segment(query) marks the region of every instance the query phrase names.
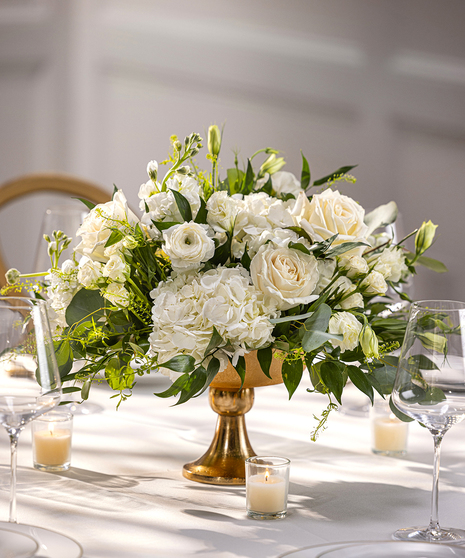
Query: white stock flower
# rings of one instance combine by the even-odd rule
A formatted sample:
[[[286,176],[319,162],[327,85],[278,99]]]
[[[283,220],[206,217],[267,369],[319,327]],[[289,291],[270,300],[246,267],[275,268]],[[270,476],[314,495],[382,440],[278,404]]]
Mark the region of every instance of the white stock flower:
[[[117,306],[123,307],[127,307],[129,304],[129,293],[122,284],[117,282],[114,282],[109,285],[102,291],[102,295],[113,304]]]
[[[206,225],[196,223],[192,221],[191,222],[173,226],[163,232],[163,237],[165,244],[163,248],[164,252],[169,256],[174,271],[186,271],[200,268],[201,264],[213,257],[215,250],[215,244],[212,237],[211,229]]]
[[[234,225],[234,221],[239,208],[239,201],[230,197],[226,191],[219,191],[213,193],[207,202],[206,206],[208,211],[207,220],[208,224],[217,232],[228,232],[232,231]]]
[[[331,342],[333,346],[340,347],[342,352],[355,349],[357,347],[359,340],[359,336],[362,329],[362,325],[356,318],[354,315],[348,312],[339,312],[331,316],[329,323],[329,333],[334,334],[343,334],[343,340],[332,339]]]
[[[66,260],[59,269],[50,270],[50,272],[46,279],[49,283],[47,290],[49,308],[54,311],[50,318],[53,331],[58,327],[67,327],[65,316],[66,310],[74,296],[81,288],[78,281],[78,271],[77,266],[73,260]]]
[[[398,282],[408,270],[403,253],[401,248],[391,247],[384,250],[378,258],[373,270],[381,273],[386,280]]]
[[[102,272],[103,264],[95,261],[85,256],[81,258],[79,265],[79,269],[77,274],[77,278],[80,284],[89,289],[98,289],[97,280],[102,277]]]
[[[333,247],[346,242],[364,240],[369,228],[364,223],[364,209],[352,199],[335,191],[329,189],[320,194],[315,194],[310,202],[304,192],[300,193],[293,210],[295,221],[300,226],[309,234],[313,241],[325,240],[336,234],[340,235],[334,240]],[[361,253],[362,247],[350,253]]]
[[[368,273],[369,267],[367,261],[361,256],[354,254],[350,255],[344,255],[340,257],[339,264],[340,268],[346,271],[347,275],[351,279]]]
[[[113,255],[105,265],[102,273],[104,277],[108,277],[110,280],[121,283],[125,282],[130,273],[129,267],[126,263],[123,258],[118,255]]]
[[[77,252],[94,260],[104,262],[108,261],[109,257],[105,255],[105,245],[111,234],[113,228],[117,228],[121,230],[125,230],[125,224],[134,225],[138,222],[137,218],[129,208],[127,202],[126,198],[120,189],[115,194],[112,201],[95,206],[84,219],[82,224],[77,231],[76,235],[81,236],[82,240],[75,250]]]
[[[363,293],[367,295],[382,295],[386,293],[388,286],[382,274],[376,271],[371,271],[363,281],[360,285]]]
[[[154,301],[152,312],[153,331],[149,338],[151,355],[158,355],[158,363],[164,363],[177,354],[188,354],[193,356],[197,362],[201,362],[215,327],[222,339],[232,347],[228,354],[235,363],[238,357],[249,351],[268,345],[273,341],[272,334],[273,326],[268,319],[278,315],[274,304],[266,300],[262,293],[251,284],[248,272],[242,267],[228,268],[220,266],[204,273],[175,274],[165,282],[161,282],[150,294]],[[228,362],[223,350],[215,354],[220,360],[220,370],[226,368]],[[162,368],[162,373],[169,375],[173,381],[179,374]]]
[[[266,245],[261,247],[252,260],[250,267],[250,272],[253,283],[258,289],[276,301],[279,310],[286,310],[300,304],[306,304],[318,298],[318,295],[313,294],[319,278],[317,261],[315,257],[294,249],[282,248],[275,248],[271,245]]]

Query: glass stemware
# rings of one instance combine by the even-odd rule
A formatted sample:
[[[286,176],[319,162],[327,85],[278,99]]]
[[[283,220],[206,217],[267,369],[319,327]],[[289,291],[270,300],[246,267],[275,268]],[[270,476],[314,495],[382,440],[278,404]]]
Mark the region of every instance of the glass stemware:
[[[399,410],[426,426],[433,436],[434,444],[433,486],[432,491],[430,524],[426,527],[413,527],[396,531],[392,537],[399,540],[410,540],[452,543],[465,543],[465,531],[459,529],[441,528],[438,519],[438,485],[441,443],[446,432],[454,425],[465,419],[465,303],[451,301],[429,300],[412,304],[392,394],[392,401]]]
[[[62,392],[59,374],[44,301],[15,297],[0,297],[0,421],[9,435],[11,452],[11,473],[9,515],[9,523],[17,523],[16,508],[16,453],[19,436],[28,422],[58,405]]]

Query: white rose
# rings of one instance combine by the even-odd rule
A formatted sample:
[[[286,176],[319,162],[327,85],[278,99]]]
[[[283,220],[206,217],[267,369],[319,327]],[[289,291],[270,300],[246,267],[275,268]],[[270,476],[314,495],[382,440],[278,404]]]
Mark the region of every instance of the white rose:
[[[134,225],[138,222],[137,218],[129,208],[125,197],[122,191],[118,190],[115,194],[112,201],[95,206],[84,219],[76,234],[82,237],[80,244],[76,247],[75,251],[94,260],[105,262],[110,258],[104,254],[106,242],[111,234],[113,228],[124,228],[126,223],[130,225]]]
[[[271,245],[266,245],[261,247],[252,260],[250,267],[250,272],[253,283],[258,289],[276,301],[279,310],[286,310],[300,304],[306,304],[317,299],[318,295],[312,294],[317,284],[319,277],[317,261],[314,256],[305,254],[298,250],[283,248],[275,248]]]
[[[102,292],[103,296],[113,304],[117,306],[126,307],[129,305],[129,293],[124,287],[122,283],[113,282]]]
[[[102,272],[103,276],[120,283],[124,283],[129,275],[129,268],[124,259],[117,255],[112,255],[110,259],[105,265]]]
[[[79,268],[77,276],[78,280],[85,288],[92,289],[98,289],[97,281],[102,275],[102,269],[103,265],[99,262],[95,262],[87,257],[83,257],[79,263]]]
[[[336,234],[340,235],[334,240],[334,246],[351,241],[359,241],[364,239],[368,231],[368,227],[364,223],[364,209],[357,203],[349,197],[328,189],[320,194],[315,194],[310,202],[304,192],[300,193],[292,212],[296,222],[300,226],[309,234],[314,241],[326,240]],[[356,251],[361,253],[363,246]]]
[[[342,352],[355,349],[357,347],[359,340],[359,336],[362,329],[361,323],[357,320],[353,314],[346,312],[338,312],[331,317],[329,323],[329,333],[334,334],[343,334],[343,339],[342,341],[334,339],[330,341],[335,347],[340,347]]]
[[[368,275],[362,282],[360,286],[364,294],[371,295],[382,295],[386,293],[388,286],[382,274],[376,271],[371,271]]]
[[[226,191],[220,191],[218,192],[214,192],[207,202],[206,206],[208,211],[207,220],[208,224],[217,232],[232,231],[234,225],[234,221],[239,207],[238,201],[230,197]]]
[[[191,222],[173,226],[163,232],[163,237],[165,244],[163,249],[170,259],[174,270],[179,271],[186,271],[200,268],[201,264],[213,257],[215,250],[215,244],[211,237],[211,230],[207,225],[199,224],[192,221]]]
[[[368,264],[364,258],[355,254],[350,255],[343,255],[340,259],[339,263],[339,267],[347,272],[347,277],[352,278],[367,274],[369,270]]]
[[[390,281],[397,282],[402,278],[402,275],[406,273],[408,269],[405,263],[405,258],[401,248],[393,247],[384,250],[379,257],[374,267],[374,270],[382,274],[385,279]]]

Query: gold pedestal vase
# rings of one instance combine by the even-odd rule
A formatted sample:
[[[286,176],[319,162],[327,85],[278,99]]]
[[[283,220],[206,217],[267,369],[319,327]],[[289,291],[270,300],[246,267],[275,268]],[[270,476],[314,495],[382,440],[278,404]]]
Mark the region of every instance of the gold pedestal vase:
[[[210,385],[209,399],[211,407],[218,415],[215,433],[209,448],[199,459],[184,465],[183,474],[187,479],[203,483],[219,485],[245,485],[245,460],[256,454],[252,448],[248,437],[244,415],[252,408],[254,400],[254,388],[267,385],[282,383],[281,369],[283,361],[273,358],[270,370],[271,379],[264,374],[258,361],[256,351],[245,354],[246,368],[246,375],[242,390],[239,376],[230,363],[226,370],[218,374]]]

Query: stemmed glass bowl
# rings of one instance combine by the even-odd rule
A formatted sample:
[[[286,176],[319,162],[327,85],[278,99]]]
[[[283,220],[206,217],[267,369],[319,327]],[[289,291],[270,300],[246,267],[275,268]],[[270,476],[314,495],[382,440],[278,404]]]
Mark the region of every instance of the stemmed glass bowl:
[[[446,432],[454,425],[465,419],[465,303],[452,301],[429,300],[414,303],[411,307],[409,319],[403,343],[396,377],[392,393],[393,404],[402,412],[427,427],[433,436],[434,446],[433,487],[432,492],[430,521],[428,527],[416,527],[400,529],[394,533],[393,538],[400,540],[412,540],[445,543],[465,543],[465,531],[460,529],[441,528],[438,519],[438,485],[441,442]]]
[[[19,435],[30,421],[58,405],[62,392],[59,374],[44,301],[15,297],[0,297],[0,422],[6,430],[10,439],[11,457],[11,472],[9,516],[9,523],[17,523],[16,508],[16,453]]]

